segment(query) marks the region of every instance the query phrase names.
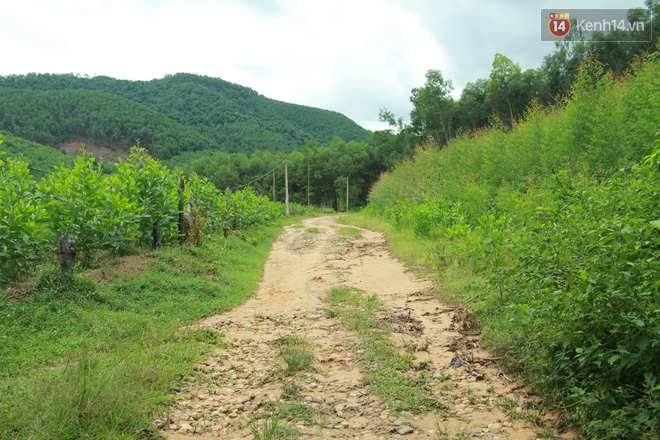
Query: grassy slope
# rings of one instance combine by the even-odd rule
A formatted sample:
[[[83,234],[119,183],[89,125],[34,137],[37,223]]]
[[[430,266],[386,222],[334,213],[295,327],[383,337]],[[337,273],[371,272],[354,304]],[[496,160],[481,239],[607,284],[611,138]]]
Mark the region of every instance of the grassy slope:
[[[15,299],[0,297],[0,438],[130,438],[149,437],[151,419],[161,412],[182,379],[192,372],[193,362],[220,341],[213,334],[181,331],[182,326],[238,305],[253,293],[261,277],[265,260],[274,239],[282,230],[282,223],[248,230],[249,241],[232,235],[227,239],[210,239],[200,246],[166,247],[157,251],[104,262],[100,268],[77,276],[73,288],[64,286],[55,269],[46,269],[32,287],[32,293]],[[11,289],[4,294],[11,296],[21,293]]]
[[[585,68],[569,101],[553,109],[533,109],[510,134],[491,129],[454,141],[442,151],[429,144],[381,178],[371,191],[369,212],[378,218],[361,217],[359,224],[386,229],[394,253],[427,267],[440,280],[439,291],[455,303],[471,300],[469,307],[476,313],[488,343],[513,368],[584,429],[585,435],[601,438],[656,438],[660,430],[660,370],[658,366],[660,323],[658,316],[659,231],[658,152],[649,160],[642,159],[658,149],[657,137],[660,103],[658,53],[623,79],[599,76],[599,65]]]

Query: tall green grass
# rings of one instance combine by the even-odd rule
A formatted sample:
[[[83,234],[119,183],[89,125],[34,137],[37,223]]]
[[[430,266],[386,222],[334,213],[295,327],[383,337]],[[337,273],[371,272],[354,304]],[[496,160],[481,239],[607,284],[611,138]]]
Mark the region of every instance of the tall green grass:
[[[441,152],[433,142],[417,148],[416,155],[401,162],[394,172],[384,173],[369,195],[370,211],[393,219],[398,223],[414,227],[406,218],[407,212],[403,207],[409,201],[412,208],[429,200],[428,209],[439,203],[449,205],[464,215],[473,223],[484,213],[491,209],[501,190],[526,193],[529,188],[556,179],[557,173],[574,173],[587,169],[590,175],[610,174],[619,168],[634,164],[652,152],[660,118],[660,104],[658,95],[660,68],[656,52],[646,62],[636,64],[626,78],[616,78],[609,74],[603,74],[599,65],[593,62],[584,66],[570,98],[552,108],[530,106],[524,119],[516,124],[513,132],[503,132],[495,128],[478,131],[452,141]]]
[[[660,189],[660,146],[657,142],[660,118],[660,63],[657,52],[634,66],[624,78],[614,78],[593,61],[584,65],[570,97],[553,108],[532,107],[510,133],[491,128],[456,139],[441,151],[432,143],[419,148],[415,156],[402,162],[374,186],[367,211],[429,243],[426,261],[445,280],[462,273],[468,281],[448,290],[456,301],[470,300],[490,347],[504,357],[506,363],[551,400],[591,438],[656,438],[660,433],[660,312]]]
[[[179,330],[182,326],[238,305],[253,293],[261,277],[264,263],[273,240],[282,230],[281,222],[275,225],[247,228],[244,238],[236,236],[210,239],[197,246],[165,246],[157,251],[101,262],[101,268],[74,275],[73,283],[65,280],[55,268],[42,271],[32,285],[24,286],[22,292],[7,291],[0,300],[0,438],[34,439],[125,438],[156,438],[158,428],[151,425],[151,420],[162,415],[182,380],[191,374],[194,361],[221,341],[215,333]]]

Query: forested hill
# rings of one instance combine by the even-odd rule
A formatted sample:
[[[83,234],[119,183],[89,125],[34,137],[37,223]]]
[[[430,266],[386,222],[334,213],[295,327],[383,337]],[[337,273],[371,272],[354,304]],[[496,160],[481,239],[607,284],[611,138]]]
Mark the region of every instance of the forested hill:
[[[182,73],[148,81],[119,80],[104,76],[90,78],[69,74],[34,74],[0,77],[0,88],[45,91],[79,90],[80,97],[84,97],[83,91],[96,91],[119,96],[143,105],[201,134],[213,141],[209,148],[231,153],[237,152],[249,154],[257,150],[276,152],[289,152],[302,148],[307,140],[313,140],[321,144],[327,144],[336,136],[348,141],[366,141],[371,133],[347,117],[336,112],[282,102],[264,97],[252,89],[216,78]],[[171,151],[160,155],[164,157],[178,153]],[[0,129],[12,130],[4,122]],[[98,111],[107,111],[100,107]]]
[[[166,159],[181,153],[211,149],[220,149],[219,145],[195,130],[178,123],[166,116],[128,99],[98,91],[66,90],[40,91],[7,89],[0,88],[0,128],[27,140],[55,147],[82,140],[87,143],[116,151],[113,161],[118,157],[124,157],[137,140],[160,158]]]

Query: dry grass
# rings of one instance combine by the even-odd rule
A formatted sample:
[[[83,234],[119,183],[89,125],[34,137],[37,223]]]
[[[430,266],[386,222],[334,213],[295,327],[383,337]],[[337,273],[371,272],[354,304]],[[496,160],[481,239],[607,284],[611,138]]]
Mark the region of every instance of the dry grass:
[[[151,265],[156,257],[155,253],[150,252],[145,254],[125,256],[103,262],[100,268],[87,271],[86,275],[90,276],[100,284],[105,285],[116,279],[130,279],[149,269]]]

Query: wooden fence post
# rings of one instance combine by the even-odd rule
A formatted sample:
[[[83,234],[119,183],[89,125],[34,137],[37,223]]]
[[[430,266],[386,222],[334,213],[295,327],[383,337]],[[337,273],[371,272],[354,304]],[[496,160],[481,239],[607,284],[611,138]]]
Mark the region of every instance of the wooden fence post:
[[[153,238],[152,247],[153,249],[157,249],[161,243],[161,236],[157,223],[153,223],[152,228],[153,228],[152,233]]]
[[[67,233],[58,238],[58,251],[61,268],[63,274],[66,278],[71,279],[73,275],[77,250],[77,239],[75,236],[71,236]]]
[[[350,211],[349,210],[349,176],[347,176],[346,191],[346,212]]]
[[[178,209],[179,213],[178,217],[179,239],[180,244],[182,244],[187,240],[188,236],[188,222],[184,210],[184,200],[185,182],[182,176],[179,176],[178,189],[179,198],[178,203]]]
[[[288,159],[286,155],[285,156],[285,196],[286,216],[288,217],[290,216],[289,203],[289,198],[288,177]]]
[[[230,198],[230,190],[228,186],[226,189],[226,207],[227,221],[223,228],[224,236],[224,237],[228,237],[230,230],[231,232],[232,226],[232,220],[230,212],[231,207]]]

